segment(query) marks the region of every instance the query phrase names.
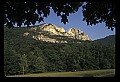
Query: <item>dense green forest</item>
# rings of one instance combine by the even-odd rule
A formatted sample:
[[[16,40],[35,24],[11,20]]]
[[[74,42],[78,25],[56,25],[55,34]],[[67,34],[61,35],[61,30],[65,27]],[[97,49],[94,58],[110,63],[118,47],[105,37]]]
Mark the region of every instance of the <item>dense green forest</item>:
[[[114,45],[115,47],[115,35],[110,35],[108,36],[107,36],[104,38],[99,39],[95,40],[94,41],[94,42],[98,42],[103,44],[106,45],[112,45],[113,46]]]
[[[23,32],[24,33],[30,28],[16,28],[12,29],[4,28],[4,71],[5,75],[14,75],[21,74],[34,73],[51,72],[56,71],[54,72],[61,71],[77,71],[84,70],[103,69],[111,69],[115,68],[115,47],[112,43],[111,45],[106,44],[106,45],[101,42],[93,41],[89,42],[75,43],[52,43],[40,41],[34,39],[30,37],[27,37],[23,36]]]

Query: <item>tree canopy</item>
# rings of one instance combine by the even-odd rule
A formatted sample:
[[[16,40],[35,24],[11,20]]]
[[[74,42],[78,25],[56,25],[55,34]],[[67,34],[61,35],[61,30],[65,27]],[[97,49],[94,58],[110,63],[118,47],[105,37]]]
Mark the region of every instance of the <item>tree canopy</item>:
[[[81,2],[5,2],[4,9],[4,24],[6,24],[11,29],[16,22],[17,26],[21,27],[22,23],[28,27],[32,24],[34,25],[37,22],[35,21],[39,21],[39,24],[42,21],[44,21],[44,18],[49,16],[50,12],[50,9],[51,7],[56,15],[61,17],[62,18],[61,20],[65,25],[67,21],[68,23],[68,18],[69,14],[77,12],[80,7],[82,7],[83,15],[83,21],[86,21],[87,23],[87,25],[95,25],[99,23],[105,22],[106,26],[109,29],[113,30],[115,27],[116,20],[115,17],[115,3],[109,2],[85,2],[87,3]]]
[[[56,43],[46,42],[38,40],[31,38],[32,36],[23,37],[23,33],[30,31],[30,28],[15,28],[11,30],[7,28],[4,28],[4,71],[5,75],[14,75],[36,73],[49,72],[72,71],[92,70],[101,69],[115,69],[115,44],[113,40],[110,39],[115,39],[115,37],[111,36],[99,40],[93,41],[87,41],[79,43],[70,43],[72,42],[64,43]],[[46,35],[47,38],[50,35]],[[57,37],[54,37],[54,39],[57,39]],[[104,42],[104,43],[102,42],[103,40]]]

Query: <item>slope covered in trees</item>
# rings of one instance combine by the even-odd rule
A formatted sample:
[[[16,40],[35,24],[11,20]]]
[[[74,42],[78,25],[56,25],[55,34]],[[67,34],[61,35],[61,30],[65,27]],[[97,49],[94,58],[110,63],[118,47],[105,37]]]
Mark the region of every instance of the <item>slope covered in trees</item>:
[[[74,43],[52,43],[40,41],[34,39],[30,37],[26,37],[22,34],[29,30],[29,28],[16,28],[12,29],[4,28],[4,71],[5,75],[25,74],[28,73],[39,73],[43,72],[60,71],[73,71],[78,70],[76,71],[83,70],[102,69],[108,69],[115,68],[115,48],[111,45],[112,46],[103,45],[102,43],[90,42]]]
[[[104,38],[99,39],[95,40],[95,42],[99,42],[106,45],[115,45],[115,35],[111,35],[107,36]]]

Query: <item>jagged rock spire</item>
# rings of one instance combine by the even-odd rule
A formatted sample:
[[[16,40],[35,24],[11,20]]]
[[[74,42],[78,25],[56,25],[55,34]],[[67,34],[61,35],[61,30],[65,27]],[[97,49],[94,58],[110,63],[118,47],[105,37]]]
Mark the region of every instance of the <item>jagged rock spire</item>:
[[[53,24],[49,24],[45,23],[46,24],[41,24],[40,26],[31,28],[30,31],[31,33],[34,29],[34,32],[36,32],[36,34],[32,35],[33,38],[37,40],[48,41],[46,42],[51,42],[56,43],[54,42],[60,43],[58,42],[65,43],[66,43],[70,41],[71,42],[75,42],[76,40],[83,41],[87,41],[85,40],[92,41],[88,36],[87,34],[86,34],[82,31],[75,28],[70,28],[67,33],[63,27],[61,28],[62,27],[57,27],[57,26]]]

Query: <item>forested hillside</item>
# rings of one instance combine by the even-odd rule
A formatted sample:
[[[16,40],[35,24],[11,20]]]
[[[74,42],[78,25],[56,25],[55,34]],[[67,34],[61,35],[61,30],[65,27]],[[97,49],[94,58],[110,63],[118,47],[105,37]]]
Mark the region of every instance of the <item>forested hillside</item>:
[[[111,45],[111,46],[115,45],[115,35],[108,35],[110,36],[106,36],[105,38],[98,39],[93,42],[99,42],[105,45]]]
[[[4,28],[4,71],[5,75],[25,74],[28,73],[38,73],[56,71],[78,71],[83,70],[102,69],[108,69],[115,68],[115,49],[114,45],[108,46],[101,43],[93,42],[95,41],[89,42],[84,42],[84,41],[81,43],[53,43],[41,41],[36,40],[30,37],[27,37],[23,36],[23,32],[24,34],[30,28],[16,28],[12,29]]]

